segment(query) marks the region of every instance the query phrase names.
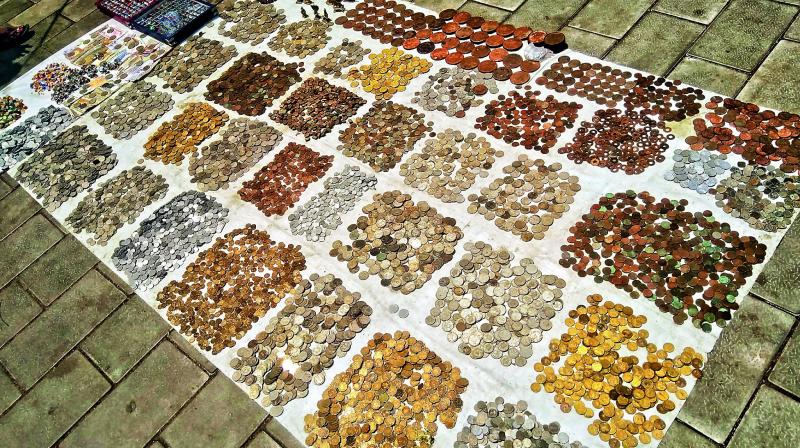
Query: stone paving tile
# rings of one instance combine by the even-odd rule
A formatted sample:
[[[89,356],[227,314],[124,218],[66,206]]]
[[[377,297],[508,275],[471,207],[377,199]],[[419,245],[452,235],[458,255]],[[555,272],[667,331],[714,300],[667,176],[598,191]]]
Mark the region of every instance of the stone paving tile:
[[[554,31],[560,28],[582,7],[586,0],[528,0],[509,17],[507,22],[517,26],[529,26],[535,29],[541,29],[547,31]]]
[[[75,22],[79,21],[93,11],[97,11],[97,8],[95,4],[95,0],[68,0],[69,3],[66,4],[61,12],[61,15]]]
[[[9,20],[9,24],[16,26],[27,24],[33,26],[49,16],[60,11],[69,0],[39,0],[36,4]]]
[[[97,258],[72,235],[67,235],[18,276],[18,280],[24,285],[45,305],[49,305],[97,263]]]
[[[26,268],[63,237],[55,226],[42,215],[38,214],[32,217],[9,236],[0,242],[0,254],[4,254],[0,261],[0,286],[4,285]]]
[[[681,80],[685,83],[693,86],[708,90],[732,97],[738,92],[747,80],[747,74],[705,60],[689,57],[685,57],[673,70],[668,77],[672,79]]]
[[[159,441],[157,440],[153,440],[148,446],[148,448],[165,448],[163,444]]]
[[[655,0],[591,0],[577,15],[570,23],[571,26],[616,38],[622,38],[625,34],[647,10]]]
[[[696,385],[678,416],[683,421],[719,443],[726,439],[751,396],[758,386],[763,375],[790,329],[794,321],[793,317],[757,299],[748,296],[744,301],[727,328],[723,330],[722,334],[703,369],[703,377]]]
[[[775,40],[779,38],[791,21],[797,11],[796,7],[765,0],[733,0],[729,6],[717,16],[708,29],[697,41],[688,53],[716,62],[748,71],[756,69],[760,61],[767,53]]]
[[[13,281],[0,290],[0,347],[10,340],[21,329],[36,317],[42,310],[41,306],[17,281]]]
[[[85,339],[81,344],[81,348],[112,381],[116,383],[164,337],[170,329],[168,324],[150,307],[141,298],[133,297],[118,309]]]
[[[85,34],[109,19],[105,14],[95,8],[79,21],[72,24],[57,34],[53,34],[46,40],[45,44],[47,48],[51,49],[54,53],[72,43]]]
[[[0,52],[0,60],[5,61],[0,66],[0,88],[28,71],[51,55],[53,51],[43,44],[46,39],[59,33],[71,25],[71,21],[57,14],[53,14],[32,26],[31,30],[33,34],[27,41],[20,46]]]
[[[795,18],[795,19],[786,32],[784,36],[787,39],[791,39],[796,41],[800,41],[800,15]]]
[[[468,12],[474,16],[480,16],[488,20],[494,20],[499,22],[503,22],[509,16],[510,12],[506,10],[473,1],[469,1],[459,8],[459,10]]]
[[[187,358],[170,342],[162,342],[97,406],[68,434],[59,447],[101,448],[110,447],[119,448],[144,446],[174,414],[178,412],[183,406],[207,380],[207,375]]]
[[[0,420],[0,438],[7,447],[48,447],[56,441],[110,389],[110,385],[82,354],[74,352],[63,360],[32,390],[15,404]]]
[[[5,182],[0,181],[0,199],[4,198],[7,195],[12,191],[13,191],[13,188],[5,183]]]
[[[658,448],[714,448],[718,446],[715,443],[704,436],[687,425],[677,420],[669,427],[664,438]]]
[[[800,329],[796,329],[777,361],[769,377],[770,381],[798,397],[800,397]]]
[[[0,240],[8,236],[12,231],[20,226],[38,211],[42,208],[23,188],[17,188],[0,200]]]
[[[212,363],[183,337],[180,333],[174,330],[171,330],[168,337],[179,349],[197,364],[210,374],[211,374],[217,371],[216,366]]]
[[[516,9],[526,1],[524,0],[478,0],[478,2],[495,7],[497,7],[511,11]]]
[[[97,264],[96,269],[104,275],[108,279],[119,289],[129,296],[135,294],[135,291],[131,288],[129,284],[121,278],[110,268],[102,262]]]
[[[21,395],[21,394],[12,380],[6,373],[0,370],[0,415],[11,406]]]
[[[415,0],[414,3],[419,6],[435,11],[441,11],[445,9],[456,9],[465,3],[465,0]]]
[[[800,114],[800,43],[781,40],[745,86],[739,96],[743,101],[754,102],[765,106]]]
[[[218,374],[211,381],[176,417],[163,431],[161,437],[171,448],[193,448],[200,447],[239,448],[265,419],[267,414],[255,401],[248,399],[245,393],[224,375]]]
[[[725,6],[729,0],[658,0],[653,9],[657,11],[699,22],[709,24]]]
[[[281,448],[280,444],[265,432],[259,431],[245,446],[245,448]]]
[[[650,12],[643,17],[625,37],[608,54],[607,59],[627,66],[646,71],[659,75],[664,75],[682,55],[704,28],[702,25],[663,14]]]
[[[728,448],[796,448],[800,435],[800,426],[796,423],[800,421],[800,402],[792,399],[786,395],[767,386],[762,386],[747,413],[735,432],[733,437],[728,445]]]
[[[568,45],[571,49],[593,56],[600,58],[616,43],[615,39],[585,31],[580,29],[569,27],[564,27],[561,31],[565,34]]]
[[[14,179],[6,172],[5,172],[1,174],[0,175],[0,180],[1,180],[5,183],[13,188],[17,187],[18,186],[18,182]]]
[[[265,429],[268,434],[276,440],[279,440],[284,448],[306,448],[305,444],[294,437],[278,420],[273,418],[269,420],[265,426]]]
[[[797,256],[800,251],[800,220],[792,224],[770,260],[762,272],[758,277],[753,288],[753,293],[795,314],[800,313],[800,291],[797,287],[797,280],[800,276],[800,260]]]
[[[88,273],[5,346],[0,351],[0,360],[20,385],[28,389],[94,328],[114,310],[125,298],[123,294],[97,272],[93,270]]]
[[[26,0],[5,0],[0,2],[0,24],[5,24],[10,19],[16,16],[33,5],[33,2]]]

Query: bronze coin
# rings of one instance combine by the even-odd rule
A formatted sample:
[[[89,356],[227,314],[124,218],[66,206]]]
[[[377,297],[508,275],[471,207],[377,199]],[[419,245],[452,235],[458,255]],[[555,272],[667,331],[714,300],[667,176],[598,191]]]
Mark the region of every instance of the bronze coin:
[[[444,48],[448,49],[448,50],[456,48],[461,42],[458,38],[452,37],[447,39],[446,39],[442,46]]]
[[[503,46],[506,50],[513,51],[518,50],[523,47],[522,46],[522,41],[518,39],[512,38],[513,39],[508,39],[504,41]]]
[[[419,39],[415,38],[409,38],[411,39],[406,39],[403,44],[403,48],[407,50],[412,50],[417,48],[420,44],[420,43]]]
[[[487,39],[489,35],[487,32],[483,31],[476,31],[470,36],[470,40],[474,43],[483,43]]]
[[[404,44],[405,40],[401,37],[399,37],[391,40],[391,42],[390,42],[393,47],[400,47]]]
[[[489,92],[487,91],[489,90],[487,86],[483,84],[476,84],[473,88],[473,90],[472,90],[474,94],[480,96],[484,95]]]
[[[521,85],[526,84],[530,79],[530,74],[524,71],[519,71],[512,74],[510,78],[512,83],[515,85]]]
[[[539,43],[543,43],[547,34],[546,32],[542,31],[535,31],[529,35],[529,42],[536,44]]]
[[[457,23],[451,22],[446,24],[442,27],[442,31],[446,33],[447,34],[453,34],[460,29],[460,27]]]
[[[466,22],[472,17],[470,13],[462,11],[461,11],[457,13],[452,18],[455,23],[462,24],[466,23]]]
[[[495,31],[499,25],[499,23],[495,21],[485,21],[481,26],[481,30],[488,33],[491,33]]]
[[[469,27],[473,29],[478,29],[485,23],[485,19],[481,17],[472,17],[466,22]]]
[[[441,11],[439,15],[439,18],[445,20],[449,20],[453,18],[457,13],[457,12],[459,12],[454,9],[446,9],[442,11]]]
[[[496,35],[494,35],[489,36],[486,40],[486,44],[490,47],[501,47],[503,44],[505,40],[502,36],[494,34]]]
[[[505,81],[511,78],[512,74],[512,70],[506,67],[499,67],[493,71],[493,78],[498,81]]]
[[[537,61],[528,60],[524,60],[520,66],[523,71],[527,73],[532,73],[539,69],[541,64]]]
[[[514,32],[514,38],[521,40],[525,40],[526,39],[532,34],[533,30],[529,27],[524,27],[520,28],[517,28]]]
[[[459,53],[466,54],[470,54],[475,49],[475,45],[468,41],[467,42],[463,42],[459,44],[456,48],[456,49]]]
[[[488,46],[483,45],[481,46],[477,46],[472,52],[473,55],[478,58],[484,58],[488,56],[490,54],[491,50]]]
[[[471,28],[467,27],[461,27],[456,33],[456,37],[463,40],[464,39],[468,39],[473,34],[473,30]]]
[[[420,39],[421,40],[426,40],[430,38],[432,34],[432,30],[425,28],[427,29],[422,29],[417,31],[416,34],[416,38]]]
[[[508,51],[502,48],[494,48],[489,54],[489,58],[491,61],[498,62],[503,61],[508,54],[509,54]]]
[[[503,61],[504,65],[505,66],[512,69],[516,68],[520,66],[524,60],[519,54],[508,54]]]
[[[565,35],[560,32],[553,32],[547,34],[544,40],[545,45],[554,46],[562,44],[565,40]]]
[[[460,65],[460,67],[466,70],[472,70],[476,68],[479,64],[480,62],[478,58],[474,56],[470,56],[464,58]]]
[[[446,34],[442,32],[436,32],[431,35],[429,39],[432,42],[436,44],[444,42],[447,38]]]
[[[465,56],[461,53],[455,52],[457,53],[452,53],[448,54],[445,60],[448,64],[453,65],[457,65],[463,61]]]
[[[502,24],[497,27],[496,32],[499,35],[505,37],[513,35],[516,29],[513,25],[506,24]]]
[[[496,62],[489,60],[484,60],[478,64],[478,70],[483,73],[490,73],[497,69],[497,66]]]
[[[439,48],[430,53],[430,57],[434,60],[443,60],[447,57],[449,53],[447,49],[443,48]]]

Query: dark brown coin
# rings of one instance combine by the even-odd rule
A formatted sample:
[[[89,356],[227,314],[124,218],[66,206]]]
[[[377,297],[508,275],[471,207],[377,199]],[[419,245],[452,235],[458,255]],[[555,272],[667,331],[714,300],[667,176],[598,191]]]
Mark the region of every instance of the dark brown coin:
[[[485,23],[485,19],[481,17],[472,17],[467,21],[467,25],[471,28],[474,29],[478,29]]]
[[[560,32],[552,32],[547,34],[544,40],[545,45],[554,46],[562,44],[565,40],[565,35]]]
[[[439,15],[439,18],[445,20],[450,20],[459,12],[454,9],[446,9],[442,11],[441,11]]]
[[[417,47],[417,51],[421,54],[428,54],[434,51],[435,49],[435,45],[433,42],[427,41],[422,43]]]
[[[493,75],[494,79],[498,81],[505,81],[511,78],[512,74],[512,70],[506,67],[499,67],[493,71]]]

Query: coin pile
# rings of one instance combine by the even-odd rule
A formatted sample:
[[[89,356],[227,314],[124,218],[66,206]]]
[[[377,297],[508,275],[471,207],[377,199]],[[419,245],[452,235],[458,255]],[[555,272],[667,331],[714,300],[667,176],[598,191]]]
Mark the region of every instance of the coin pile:
[[[282,215],[299,201],[301,195],[310,184],[323,177],[332,164],[333,156],[325,156],[305,146],[294,143],[290,143],[275,156],[272,161],[257,172],[252,180],[244,182],[238,193],[242,200],[252,203],[267,216]]]
[[[313,73],[323,73],[337,78],[341,78],[346,76],[343,69],[359,63],[372,51],[364,48],[361,40],[351,41],[345,38],[341,44],[331,49],[329,53],[327,54],[316,63]]]
[[[342,144],[337,149],[347,156],[354,157],[369,165],[376,171],[389,171],[398,163],[405,153],[411,150],[416,143],[428,132],[432,130],[432,122],[426,122],[424,114],[420,113],[409,107],[389,101],[376,101],[364,116],[353,119],[349,127],[341,133],[340,138]]]
[[[503,168],[504,177],[495,179],[488,187],[481,188],[480,194],[469,194],[468,199],[471,203],[466,210],[471,214],[478,213],[501,229],[518,236],[524,241],[541,240],[550,226],[568,210],[576,194],[581,188],[578,178],[563,170],[560,162],[547,165],[540,159],[531,159],[522,154],[512,164]]]
[[[515,447],[540,448],[582,448],[585,446],[577,441],[569,442],[569,436],[561,430],[561,425],[557,422],[542,425],[528,409],[528,403],[523,400],[513,403],[506,403],[502,397],[497,397],[493,402],[478,401],[474,406],[475,414],[467,416],[467,423],[461,431],[457,434],[454,448],[476,448],[480,447],[503,448]]]
[[[334,126],[344,123],[364,105],[366,101],[344,88],[335,86],[320,78],[310,78],[302,83],[282,104],[279,109],[270,114],[270,118],[289,127],[294,130],[301,133],[308,139],[318,139],[329,133]]]
[[[461,396],[470,382],[461,376],[460,369],[445,361],[423,343],[406,332],[396,331],[394,335],[377,333],[353,360],[348,369],[337,375],[322,395],[315,412],[304,417],[304,427],[308,435],[305,442],[309,447],[318,448],[354,446],[388,446],[400,448],[430,448],[436,435],[439,421],[447,428],[453,428],[463,405]]]
[[[111,256],[115,267],[127,275],[130,283],[136,289],[150,289],[163,279],[170,272],[180,267],[187,257],[212,240],[215,234],[220,233],[228,221],[228,211],[213,198],[205,194],[190,190],[180,194],[158,209],[150,216],[140,223],[138,230],[130,237],[122,240]]]
[[[500,139],[513,146],[522,146],[527,149],[534,149],[545,154],[555,145],[558,137],[568,129],[572,128],[582,105],[574,102],[563,102],[556,100],[551,94],[543,98],[541,92],[526,89],[522,95],[519,91],[511,91],[508,97],[502,95],[485,106],[485,116],[478,118],[475,127],[488,133],[494,137]]]
[[[495,157],[502,157],[504,153],[494,149],[486,138],[470,133],[465,136],[460,131],[449,129],[426,141],[421,153],[412,154],[408,161],[400,165],[400,175],[404,177],[405,183],[422,191],[426,191],[433,196],[445,202],[464,202],[465,198],[462,193],[474,184],[478,176],[483,177],[488,176],[488,170],[494,165]]]
[[[205,96],[206,100],[212,101],[229,109],[248,116],[257,116],[263,114],[267,108],[272,106],[274,101],[287,92],[290,87],[301,80],[300,72],[304,71],[302,62],[285,64],[266,53],[249,53],[237,61],[217,79],[209,83]]]
[[[350,349],[352,339],[369,325],[372,308],[361,299],[359,293],[350,292],[342,285],[342,281],[331,274],[324,275],[312,274],[308,280],[302,280],[294,289],[286,300],[286,305],[246,347],[240,348],[230,364],[235,370],[233,379],[248,386],[250,397],[254,399],[263,396],[262,402],[272,416],[277,417],[283,413],[283,407],[297,397],[303,398],[307,395],[309,384],[323,385],[326,379],[326,370],[332,366],[335,359],[344,357]]]
[[[288,217],[291,231],[294,235],[303,235],[308,241],[324,241],[330,233],[342,224],[341,216],[354,208],[356,203],[363,195],[367,191],[374,189],[377,182],[376,176],[372,174],[366,174],[357,167],[348,165],[344,169],[325,180],[324,185],[324,190],[313,197]]]
[[[196,260],[189,265],[180,280],[173,280],[158,293],[159,308],[166,308],[167,319],[184,334],[193,338],[200,348],[216,353],[235,345],[235,340],[243,337],[247,331],[301,281],[301,271],[306,268],[305,259],[298,246],[275,243],[267,232],[258,230],[252,223],[242,228],[238,228],[217,239],[211,247],[201,252]]]
[[[672,170],[668,171],[664,174],[664,179],[670,181],[677,183],[683,187],[689,189],[705,194],[717,184],[718,178],[728,171],[731,167],[725,154],[715,154],[704,150],[700,151],[695,151],[687,149],[683,149],[674,151],[673,160],[674,162]]]
[[[554,275],[543,275],[531,258],[522,258],[517,265],[512,265],[514,255],[506,249],[493,249],[491,245],[480,241],[463,245],[467,252],[450,272],[450,276],[440,278],[434,306],[425,320],[428,325],[442,328],[448,335],[448,342],[459,342],[458,350],[474,359],[491,357],[499,360],[503,366],[524,366],[533,353],[533,344],[540,342],[544,332],[552,328],[551,320],[563,306],[561,298],[566,282]]]
[[[442,68],[436,73],[432,74],[420,90],[416,92],[412,102],[418,104],[424,109],[430,111],[440,111],[450,117],[463,118],[468,109],[481,105],[483,101],[477,97],[487,93],[497,94],[499,90],[496,83],[489,74],[471,72],[458,67],[452,68]]]
[[[281,25],[287,21],[283,10],[270,5],[248,0],[226,0],[218,6],[221,19],[218,30],[220,34],[240,42],[256,45],[261,43]]]
[[[199,151],[192,153],[188,166],[192,182],[197,184],[199,191],[214,191],[228,188],[231,183],[239,179],[244,173],[252,168],[282,140],[282,135],[266,123],[245,118],[237,118],[230,121],[225,129],[221,134],[221,139],[204,146]]]
[[[173,107],[174,101],[168,93],[156,90],[155,85],[145,81],[131,83],[122,89],[120,93],[102,104],[102,105],[90,114],[107,132],[117,139],[126,139],[130,138],[140,131],[149,126]]]
[[[671,313],[675,322],[681,325],[689,316],[695,325],[708,332],[715,321],[722,326],[730,319],[732,311],[738,309],[737,299],[748,278],[753,274],[753,266],[764,261],[767,247],[753,237],[740,235],[727,224],[717,221],[710,211],[693,213],[686,210],[689,201],[664,199],[658,200],[647,192],[628,192],[604,195],[570,230],[571,234],[562,249],[561,267],[570,267],[582,277],[591,275],[597,283],[606,281],[627,292],[632,298],[647,297],[664,313]]]
[[[762,167],[739,162],[737,167],[733,167],[729,177],[721,181],[716,188],[711,189],[711,193],[715,195],[716,204],[731,216],[745,220],[751,228],[772,232],[788,228],[792,221],[795,212],[800,206],[800,181],[797,176],[789,175],[773,166]]]
[[[666,414],[676,409],[676,401],[687,399],[687,377],[702,377],[703,356],[690,347],[677,354],[673,343],[664,343],[661,348],[648,341],[649,331],[643,328],[647,320],[645,316],[634,314],[631,308],[603,300],[600,295],[588,296],[589,306],[582,305],[571,311],[565,322],[568,328],[560,337],[552,339],[549,345],[551,351],[533,366],[538,375],[530,388],[535,392],[543,391],[554,394],[554,400],[564,413],[574,412],[594,420],[588,427],[588,432],[607,442],[610,448],[635,447],[640,443],[646,445],[663,437],[666,424],[662,418],[650,410],[654,408],[658,414]],[[621,352],[623,346],[628,353]],[[560,368],[556,364],[563,360]],[[593,408],[599,411],[597,417]]]
[[[395,190],[376,194],[373,202],[363,207],[364,214],[347,228],[352,245],[345,244],[338,240],[334,242],[330,255],[347,264],[349,270],[363,280],[375,275],[381,277],[381,285],[389,287],[404,294],[408,294],[421,287],[430,279],[433,273],[452,259],[457,243],[464,235],[453,218],[443,216],[422,200],[416,204],[411,200],[411,196]]]
[[[388,48],[377,54],[369,54],[370,64],[351,69],[347,76],[354,88],[360,86],[367,92],[373,93],[378,100],[383,99],[388,100],[397,92],[405,91],[407,85],[420,74],[429,72],[432,66],[430,62],[413,56],[396,48]]]
[[[74,119],[67,109],[51,105],[41,109],[33,116],[26,119],[20,124],[0,135],[0,174],[12,166],[26,157],[43,145],[62,132]]]
[[[22,114],[27,110],[27,106],[19,99],[9,96],[0,97],[0,129],[7,127],[12,123],[21,117]]]
[[[33,91],[38,94],[44,94],[44,92],[53,90],[55,86],[63,83],[71,72],[71,68],[67,64],[61,63],[51,63],[34,74],[30,86]]]
[[[163,80],[168,87],[177,92],[182,93],[190,92],[201,82],[206,79],[216,70],[238,54],[233,45],[225,46],[221,42],[201,37],[197,34],[175,48],[163,57],[153,73]]]
[[[159,161],[165,164],[181,164],[185,156],[196,151],[199,144],[209,137],[215,134],[228,120],[228,115],[224,112],[218,111],[206,103],[193,102],[186,105],[183,111],[168,122],[163,123],[156,132],[152,134],[144,145],[144,156],[149,159]]]
[[[110,147],[88,131],[85,125],[70,127],[57,138],[52,140],[21,163],[15,178],[29,189],[37,196],[44,207],[52,211],[77,194],[90,188],[95,181],[109,172],[118,162],[116,155]]]
[[[324,20],[312,19],[308,19],[283,25],[274,37],[268,44],[269,48],[275,51],[282,51],[288,55],[296,57],[303,58],[310,56],[325,47],[330,37],[328,34],[332,27],[332,23]]]
[[[643,112],[628,110],[624,112],[618,109],[600,109],[595,112],[591,122],[582,122],[572,142],[562,147],[558,151],[577,164],[588,162],[594,166],[606,168],[613,172],[623,171],[628,175],[641,174],[648,168],[667,159],[663,154],[669,147],[667,141],[675,138],[661,122],[651,119]]]
[[[778,113],[768,110],[760,110],[759,106],[734,99],[714,96],[705,106],[712,111],[705,115],[705,119],[697,117],[693,122],[695,135],[687,137],[685,141],[694,150],[706,149],[726,154],[732,152],[740,155],[749,162],[767,166],[773,161],[780,161],[780,169],[788,174],[800,170],[800,115],[783,112]]]
[[[77,232],[85,231],[93,234],[92,238],[87,241],[90,245],[96,244],[103,246],[125,224],[132,224],[147,206],[163,198],[168,190],[168,186],[163,176],[154,174],[151,170],[141,166],[136,166],[128,170],[124,170],[116,176],[101,184],[82,199],[75,209],[66,217],[66,222]]]

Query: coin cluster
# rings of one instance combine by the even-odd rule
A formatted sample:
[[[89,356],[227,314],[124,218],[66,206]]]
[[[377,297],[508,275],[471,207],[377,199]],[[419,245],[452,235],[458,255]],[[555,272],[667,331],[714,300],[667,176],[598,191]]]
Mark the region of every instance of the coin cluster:
[[[310,78],[302,83],[281,105],[279,109],[272,112],[270,118],[302,134],[308,139],[318,139],[329,133],[334,126],[344,123],[357,112],[360,107],[364,105],[366,101],[344,88],[335,86],[320,78]]]
[[[325,156],[305,146],[290,142],[283,150],[276,154],[272,161],[257,172],[252,180],[244,182],[238,193],[242,200],[252,203],[267,216],[282,215],[299,201],[301,195],[310,184],[323,177],[332,164],[333,156]]]
[[[499,448],[517,447],[536,448],[584,448],[584,445],[577,441],[570,442],[569,437],[565,432],[561,432],[561,425],[557,422],[542,425],[529,410],[528,403],[522,399],[515,403],[507,402],[501,397],[497,397],[493,402],[478,401],[474,407],[475,414],[467,416],[467,423],[461,431],[457,434],[454,448],[476,448],[480,447]]]
[[[0,97],[0,129],[6,128],[12,123],[21,117],[21,116],[27,109],[27,107],[22,100],[9,96]]]
[[[217,238],[213,245],[199,254],[196,260],[187,267],[180,280],[173,280],[157,294],[158,308],[165,308],[168,320],[196,342],[200,348],[216,353],[235,345],[235,340],[242,338],[255,322],[278,304],[302,280],[301,271],[305,269],[306,261],[298,246],[276,243],[267,232],[256,229],[255,225],[249,224]]]
[[[663,437],[667,424],[660,416],[676,410],[676,402],[687,399],[687,378],[693,377],[698,379],[702,376],[703,356],[689,346],[677,353],[674,344],[667,342],[660,347],[648,340],[649,332],[644,327],[648,319],[644,316],[634,314],[631,308],[605,300],[599,295],[592,295],[588,297],[589,306],[583,305],[569,312],[569,316],[565,321],[568,330],[550,342],[550,352],[533,366],[538,375],[530,388],[537,393],[543,390],[554,395],[554,400],[564,413],[574,412],[594,420],[587,428],[590,434],[597,436],[612,448],[646,445]]]
[[[330,255],[347,264],[348,269],[362,280],[378,275],[382,285],[404,294],[408,294],[421,287],[430,279],[433,273],[452,259],[457,243],[464,235],[453,218],[442,216],[426,202],[422,201],[415,204],[408,195],[395,190],[377,194],[373,197],[374,201],[361,209],[365,213],[347,228],[352,244],[345,244],[338,240],[334,242]]]
[[[494,222],[497,227],[518,236],[524,241],[541,240],[550,226],[568,210],[581,186],[577,177],[563,171],[560,162],[547,165],[540,159],[531,159],[521,154],[515,162],[503,168],[504,176],[496,179],[487,187],[481,188],[480,194],[471,194],[467,197],[470,202],[467,211],[471,214],[477,213]]]
[[[57,138],[52,140],[21,163],[15,178],[38,197],[43,206],[50,211],[54,210],[71,198],[91,187],[97,179],[103,176],[116,166],[118,159],[113,150],[95,135],[90,133],[85,125],[70,127]]]
[[[705,106],[712,112],[706,113],[705,118],[696,118],[693,122],[695,135],[687,137],[685,141],[694,150],[706,149],[723,153],[735,153],[740,155],[748,162],[766,166],[775,161],[780,163],[780,169],[787,173],[800,172],[800,115],[783,112],[778,113],[768,110],[761,110],[759,106],[734,99],[715,96]]]
[[[135,83],[131,83],[124,87],[119,94],[101,104],[91,115],[107,132],[117,139],[127,139],[149,126],[173,107],[174,101],[168,93],[158,91],[152,83],[142,81]]]
[[[268,4],[246,0],[226,0],[218,6],[221,19],[218,29],[220,34],[240,42],[247,43],[254,45],[260,44],[281,25],[287,21],[284,10]]]
[[[228,221],[228,210],[213,198],[205,194],[190,190],[180,194],[158,209],[141,223],[133,235],[121,241],[113,253],[112,260],[116,268],[126,274],[131,285],[136,289],[150,289],[163,279],[169,273],[180,267],[187,257],[212,240],[215,234],[220,233]]]
[[[71,71],[71,67],[63,63],[50,63],[42,69],[38,71],[33,75],[30,86],[33,91],[38,94],[43,94],[48,91],[52,91],[57,85],[64,83]]]
[[[323,385],[326,379],[326,370],[332,366],[335,359],[344,357],[351,348],[352,339],[369,325],[372,308],[361,299],[360,294],[351,292],[344,287],[341,280],[331,274],[324,275],[312,274],[308,280],[303,280],[295,287],[286,301],[286,305],[246,347],[240,348],[230,364],[235,370],[233,379],[248,386],[250,397],[254,399],[262,397],[262,403],[273,417],[283,414],[284,406],[296,398],[307,397],[309,384]]]
[[[664,153],[669,148],[668,141],[674,139],[674,135],[660,122],[652,119],[643,112],[632,110],[622,111],[618,109],[600,109],[595,112],[591,122],[582,122],[572,142],[559,149],[559,153],[566,154],[568,159],[578,164],[588,162],[593,166],[605,168],[613,172],[623,171],[627,175],[641,174],[648,168],[666,160]]]
[[[87,232],[94,235],[87,242],[91,245],[96,244],[103,246],[125,224],[132,224],[139,216],[147,206],[163,198],[168,190],[168,186],[163,176],[154,174],[151,170],[142,166],[135,166],[102,183],[81,200],[75,209],[67,216],[66,221],[76,232]]]
[[[499,360],[503,366],[524,366],[533,353],[533,345],[541,341],[544,333],[552,328],[551,319],[563,308],[562,291],[566,284],[562,279],[552,275],[544,275],[530,258],[521,258],[518,264],[513,265],[514,255],[505,248],[495,249],[489,244],[480,241],[465,244],[466,253],[450,272],[450,276],[440,278],[434,306],[425,320],[428,325],[442,328],[448,335],[448,342],[459,342],[458,350],[474,359],[491,357]]]
[[[186,105],[181,113],[174,117],[171,121],[163,123],[149,138],[144,145],[144,156],[149,159],[165,163],[181,165],[185,156],[196,151],[198,147],[204,140],[213,135],[227,122],[228,116],[225,112],[217,110],[206,103],[193,102]]]
[[[426,110],[443,112],[449,117],[463,118],[469,108],[480,106],[484,102],[478,96],[488,93],[497,94],[499,90],[496,83],[489,74],[477,73],[465,70],[459,67],[449,68],[445,67],[430,76],[420,90],[416,92],[411,101]]]
[[[252,168],[280,143],[282,135],[266,123],[245,118],[236,118],[231,120],[221,134],[221,138],[203,146],[199,151],[192,153],[188,167],[192,182],[196,184],[200,191],[215,191],[228,188],[231,183],[236,181]]]
[[[74,119],[67,109],[51,105],[41,109],[34,115],[26,119],[18,125],[0,135],[0,174],[23,159],[61,133]]]
[[[712,153],[708,151],[695,151],[688,149],[674,151],[673,159],[674,163],[672,169],[664,174],[665,180],[674,182],[685,188],[690,189],[702,194],[706,193],[716,185],[722,175],[728,172],[731,167],[725,154]]]
[[[175,48],[164,56],[154,70],[154,74],[163,80],[168,87],[177,92],[182,93],[190,92],[219,68],[237,55],[235,47],[231,45],[225,46],[221,42],[202,37],[198,34],[188,39],[183,43]]]
[[[686,210],[689,201],[664,199],[658,200],[647,192],[606,193],[571,229],[559,263],[564,268],[570,267],[582,277],[590,276],[598,283],[605,281],[625,291],[633,298],[645,297],[654,303],[662,312],[672,314],[674,322],[680,325],[689,318],[704,331],[711,331],[713,322],[723,325],[730,319],[732,311],[738,309],[738,297],[747,280],[753,273],[753,266],[765,260],[766,246],[753,237],[742,235],[732,230],[729,224],[717,221],[710,211],[692,213]]]
[[[448,129],[425,142],[421,153],[414,153],[400,167],[400,175],[404,177],[405,184],[426,192],[445,202],[464,202],[465,198],[462,193],[473,186],[478,176],[486,178],[497,157],[502,157],[505,153],[494,149],[488,140],[473,133],[465,135],[456,130]]]
[[[351,87],[359,86],[367,92],[373,93],[378,100],[388,100],[397,92],[405,91],[408,84],[419,75],[430,71],[432,64],[426,60],[415,57],[396,48],[388,48],[376,54],[369,54],[370,64],[351,69],[347,76],[351,83]]]
[[[308,435],[305,442],[309,447],[316,448],[355,446],[390,446],[400,448],[431,448],[438,429],[438,422],[452,429],[463,404],[461,396],[470,382],[461,376],[460,369],[445,361],[422,342],[406,332],[396,331],[394,335],[377,333],[353,360],[345,371],[337,375],[323,393],[315,412],[304,417],[304,428]]]
[[[544,97],[541,92],[526,89],[523,94],[516,90],[510,92],[508,96],[502,95],[485,106],[485,115],[478,118],[475,127],[515,147],[520,146],[547,154],[554,145],[561,134],[572,128],[582,105],[574,102],[562,102],[557,100],[551,95]]]
[[[749,226],[755,229],[771,232],[775,232],[790,227],[795,212],[800,206],[800,181],[796,175],[789,175],[773,166],[761,167],[740,162],[732,169],[729,177],[721,181],[711,192],[715,197],[717,205],[733,217],[745,220]]]
[[[323,191],[313,197],[288,217],[291,232],[296,235],[303,235],[308,241],[323,241],[342,224],[341,216],[353,209],[364,193],[375,188],[377,181],[376,175],[365,173],[355,166],[347,165],[344,169],[325,180]]]
[[[416,143],[428,132],[432,130],[432,122],[426,122],[424,114],[420,113],[409,107],[389,101],[376,101],[364,116],[353,119],[348,127],[341,134],[339,138],[342,144],[338,148],[344,155],[355,158],[369,165],[376,171],[389,171],[399,162],[405,153],[411,150]]]
[[[283,63],[266,53],[249,53],[238,60],[217,79],[209,83],[205,95],[206,100],[213,102],[244,115],[255,116],[263,114],[267,108],[272,106],[275,100],[285,94],[290,87],[301,80],[300,72],[304,71],[302,63]]]
[[[323,57],[316,63],[314,68],[313,73],[323,73],[338,78],[346,77],[346,73],[343,72],[343,69],[362,62],[365,57],[372,51],[364,47],[361,40],[352,41],[345,38],[340,45],[334,47]]]
[[[282,25],[277,33],[269,43],[269,48],[275,51],[282,51],[290,56],[304,58],[312,55],[324,48],[330,38],[329,33],[332,27],[332,23],[324,20],[312,19],[308,19]]]

